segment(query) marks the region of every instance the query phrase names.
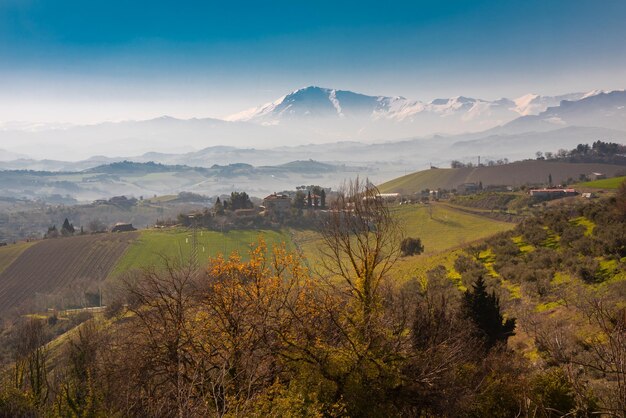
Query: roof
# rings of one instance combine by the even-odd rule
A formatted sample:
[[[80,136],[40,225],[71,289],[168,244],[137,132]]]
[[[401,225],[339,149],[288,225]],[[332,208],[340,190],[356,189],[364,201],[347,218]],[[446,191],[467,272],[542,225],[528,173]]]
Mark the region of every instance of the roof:
[[[264,200],[280,200],[289,199],[289,196],[280,194],[282,195],[280,195],[275,193],[264,198]]]
[[[542,188],[540,189],[531,189],[530,192],[534,192],[559,193],[574,193],[577,191],[576,190],[572,188],[562,189],[554,189]]]

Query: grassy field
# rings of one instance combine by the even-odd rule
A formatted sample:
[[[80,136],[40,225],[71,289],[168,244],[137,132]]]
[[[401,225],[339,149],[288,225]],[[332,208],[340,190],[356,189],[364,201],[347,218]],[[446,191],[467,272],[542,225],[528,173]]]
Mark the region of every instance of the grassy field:
[[[432,254],[487,237],[500,232],[512,229],[514,224],[492,220],[485,217],[460,212],[441,205],[433,204],[430,209],[425,205],[408,205],[395,208],[393,212],[399,218],[405,234],[408,236],[421,238],[424,245],[426,254]]]
[[[17,259],[22,252],[31,246],[35,244],[35,242],[18,242],[20,243],[5,246],[0,248],[0,273],[6,269],[13,261]]]
[[[117,264],[109,277],[115,277],[127,271],[148,266],[163,264],[163,257],[176,260],[186,260],[190,256],[191,250],[192,234],[190,230],[184,229],[168,229],[164,230],[142,230],[140,236],[128,249]],[[220,253],[229,255],[234,251],[238,251],[244,259],[251,243],[256,242],[261,235],[269,246],[285,242],[289,249],[293,248],[290,236],[287,232],[271,230],[235,230],[222,233],[215,231],[199,230],[197,234],[198,244],[198,252],[200,263],[207,260],[209,256],[215,256]]]
[[[405,278],[424,276],[426,271],[440,264],[449,266],[458,254],[453,248],[514,228],[514,224],[497,221],[480,216],[457,211],[445,206],[434,204],[432,208],[432,218],[428,207],[423,205],[407,205],[393,208],[393,214],[398,217],[405,236],[420,237],[425,247],[425,254],[418,256],[401,258],[397,265],[398,275]],[[317,266],[320,255],[318,248],[322,243],[319,234],[314,231],[294,231],[294,239],[311,267]],[[453,250],[443,254],[447,250]]]
[[[620,177],[616,177],[598,180],[576,184],[575,187],[584,188],[611,189],[617,189],[620,185],[620,184],[626,180],[626,176],[622,176]]]

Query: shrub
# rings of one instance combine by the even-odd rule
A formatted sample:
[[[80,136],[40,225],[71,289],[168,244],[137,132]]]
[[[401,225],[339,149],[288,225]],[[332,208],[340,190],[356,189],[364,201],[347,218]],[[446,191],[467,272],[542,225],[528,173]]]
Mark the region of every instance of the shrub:
[[[423,246],[420,238],[411,238],[409,237],[402,240],[401,245],[401,251],[403,256],[408,256],[412,255],[421,254],[424,250],[424,246]]]
[[[118,300],[114,300],[110,302],[112,303],[107,304],[106,309],[105,307],[104,314],[105,318],[110,319],[117,316],[122,312],[123,306],[122,302]]]

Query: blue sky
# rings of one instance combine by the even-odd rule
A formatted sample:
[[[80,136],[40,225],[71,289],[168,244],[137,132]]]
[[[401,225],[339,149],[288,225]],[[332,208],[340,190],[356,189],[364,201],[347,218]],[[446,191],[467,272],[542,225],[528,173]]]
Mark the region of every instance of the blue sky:
[[[316,85],[345,89],[371,94],[399,95],[422,100],[458,95],[486,98],[513,97],[530,92],[545,94],[626,87],[626,2],[622,0],[432,1],[383,2],[379,1],[219,1],[150,1],[0,0],[0,120],[30,120],[79,122],[141,118],[168,114],[181,117],[223,116],[273,99],[301,86]]]

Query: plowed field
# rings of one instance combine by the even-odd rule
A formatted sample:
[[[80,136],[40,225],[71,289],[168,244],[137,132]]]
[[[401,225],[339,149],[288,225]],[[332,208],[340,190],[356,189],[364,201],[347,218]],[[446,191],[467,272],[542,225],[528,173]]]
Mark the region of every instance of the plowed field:
[[[0,314],[18,305],[39,293],[52,293],[58,290],[69,286],[78,279],[104,280],[111,271],[130,243],[137,238],[138,233],[120,233],[118,234],[103,234],[44,240],[37,243],[24,250],[9,266],[0,273]]]

